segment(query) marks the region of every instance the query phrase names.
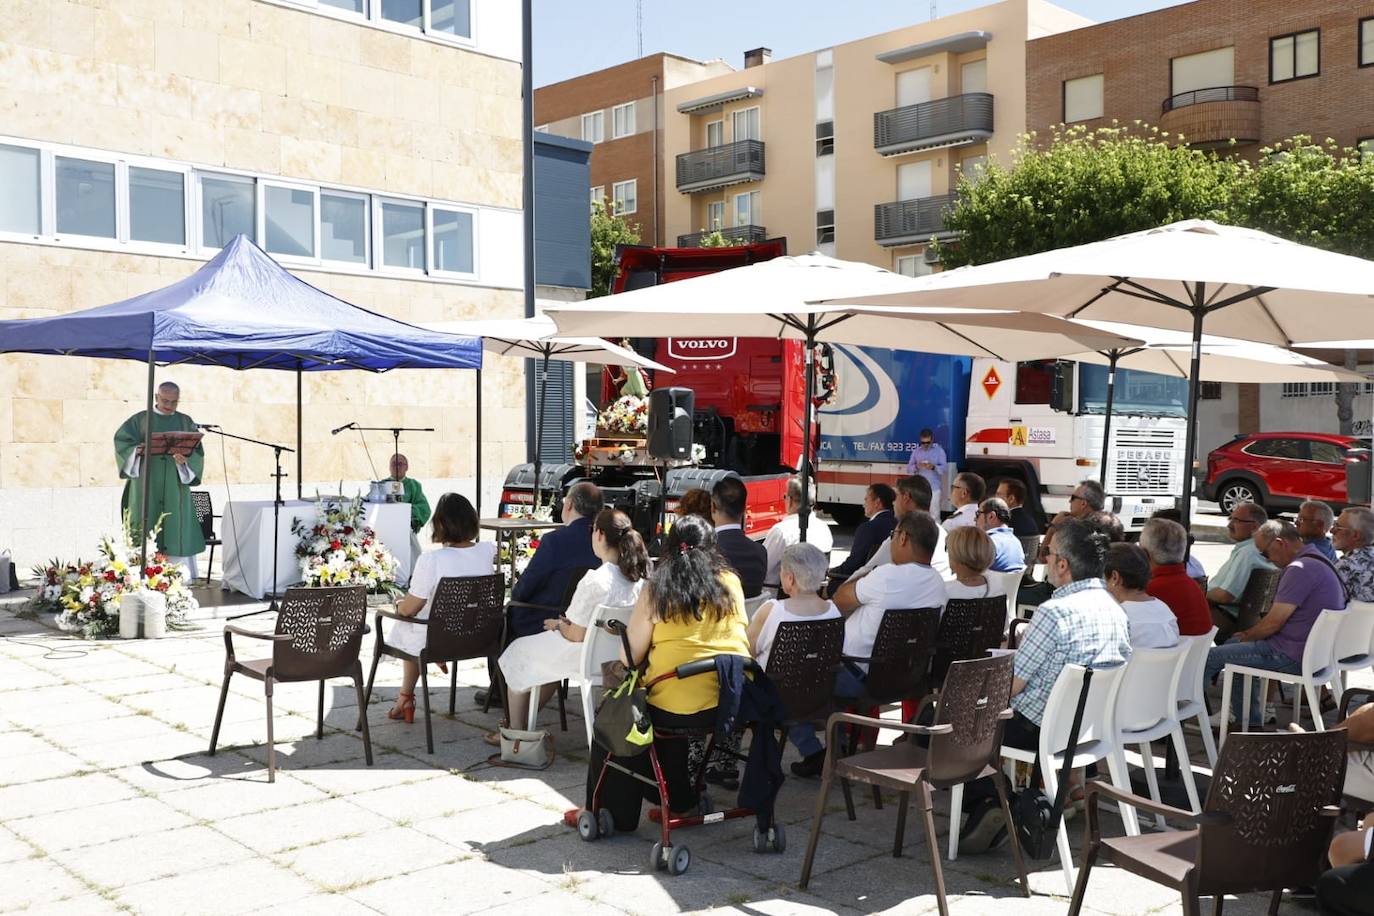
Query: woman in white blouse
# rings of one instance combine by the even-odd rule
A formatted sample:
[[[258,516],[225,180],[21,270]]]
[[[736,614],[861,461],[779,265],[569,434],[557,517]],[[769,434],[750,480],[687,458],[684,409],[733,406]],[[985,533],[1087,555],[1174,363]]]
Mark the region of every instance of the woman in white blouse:
[[[817,592],[826,575],[828,563],[825,553],[811,543],[797,543],[786,547],[781,556],[779,576],[782,589],[791,597],[769,601],[761,605],[748,626],[749,644],[759,665],[766,670],[771,649],[778,627],[787,622],[830,619],[841,615],[832,601],[818,597]]]
[[[644,542],[625,513],[612,509],[603,509],[593,522],[592,547],[602,565],[582,578],[563,617],[546,621],[544,632],[516,639],[500,656],[499,662],[507,689],[508,722],[515,728],[522,728],[527,720],[531,692],[542,685],[538,702],[541,708],[552,696],[559,682],[578,673],[582,644],[597,606],[629,607],[636,603],[648,570],[648,555]],[[499,732],[488,736],[489,743],[499,744]]]
[[[986,574],[995,557],[994,547],[988,535],[979,528],[965,526],[949,532],[946,545],[950,567],[955,579],[946,583],[946,591],[948,599],[960,599],[1004,596],[1005,592],[1000,578]]]
[[[444,493],[439,500],[430,523],[432,541],[440,546],[419,556],[412,572],[407,595],[396,604],[397,614],[426,620],[429,616],[430,600],[442,578],[490,575],[495,572],[496,545],[492,542],[478,542],[479,528],[477,513],[468,499],[461,494]],[[414,687],[420,675],[418,662],[403,661],[403,680],[396,704],[388,713],[388,717],[413,722],[415,707]],[[393,625],[386,635],[386,644],[417,656],[426,646],[427,626],[401,622]]]

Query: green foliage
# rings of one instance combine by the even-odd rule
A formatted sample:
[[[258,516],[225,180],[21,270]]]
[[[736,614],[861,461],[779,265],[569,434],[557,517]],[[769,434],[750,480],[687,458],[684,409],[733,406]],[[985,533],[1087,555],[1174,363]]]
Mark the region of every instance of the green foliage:
[[[732,246],[734,243],[728,240],[718,228],[709,232],[702,235],[697,247],[706,248],[720,248]]]
[[[618,244],[637,244],[640,240],[639,232],[622,217],[611,213],[600,201],[594,203],[591,218],[591,261],[592,287],[589,298],[609,295],[615,276],[614,253]]]

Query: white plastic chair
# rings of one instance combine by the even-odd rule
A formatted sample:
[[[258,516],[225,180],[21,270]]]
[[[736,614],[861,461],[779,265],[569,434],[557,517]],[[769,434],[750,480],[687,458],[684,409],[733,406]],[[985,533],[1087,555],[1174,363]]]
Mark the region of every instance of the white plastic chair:
[[[1214,768],[1217,760],[1217,750],[1204,697],[1205,687],[1205,666],[1209,649],[1214,645],[1217,628],[1213,627],[1209,633],[1202,635],[1181,637],[1180,643],[1189,646],[1178,681],[1176,718],[1181,723],[1196,717],[1210,767]],[[1184,763],[1187,758],[1180,758],[1180,766]]]
[[[1117,697],[1127,666],[1119,665],[1109,668],[1094,669],[1077,745],[1072,752],[1072,767],[1079,768],[1103,759],[1107,762],[1112,784],[1129,793],[1130,785],[1116,736],[1114,719]],[[1066,755],[1069,736],[1086,668],[1079,665],[1066,665],[1061,671],[1051,691],[1042,722],[1038,751],[1027,751],[1003,745],[1001,755],[1005,758],[1033,764],[1038,753],[1047,796],[1054,799],[1057,789],[1057,780]],[[1073,862],[1065,826],[1061,819],[1056,838],[1057,850],[1068,890],[1071,894],[1074,884]],[[1126,834],[1140,835],[1135,808],[1122,802],[1120,808]],[[951,817],[951,832],[958,832],[958,817]],[[962,797],[952,798],[953,805],[961,805]]]
[[[1311,707],[1314,726],[1319,731],[1325,729],[1320,709],[1320,686],[1332,683],[1336,670],[1333,658],[1336,637],[1348,612],[1344,610],[1327,609],[1322,611],[1313,625],[1304,648],[1300,673],[1291,674],[1228,663],[1223,670],[1222,710],[1229,711],[1233,674],[1243,677],[1242,730],[1248,730],[1252,679],[1260,679],[1260,698],[1267,696],[1268,681],[1272,680],[1295,685],[1293,721],[1300,722],[1302,699],[1304,691]],[[1224,745],[1229,728],[1229,715],[1224,714],[1219,717],[1221,721],[1219,744]]]
[[[1338,698],[1342,696],[1346,687],[1346,672],[1374,667],[1374,602],[1350,601],[1347,606],[1347,615],[1343,620],[1334,642],[1333,660],[1335,668],[1332,684],[1332,688]]]
[[[578,673],[569,678],[569,682],[578,686],[582,704],[584,721],[589,749],[592,742],[594,714],[594,687],[602,684],[601,667],[603,662],[620,658],[621,639],[603,628],[611,619],[627,624],[634,606],[614,606],[600,605],[594,611],[581,647]],[[530,731],[536,726],[531,722]]]
[[[1118,694],[1115,713],[1117,743],[1123,769],[1127,768],[1124,748],[1128,745],[1138,746],[1151,797],[1157,804],[1162,802],[1150,742],[1169,736],[1178,755],[1191,810],[1200,814],[1201,806],[1178,714],[1178,684],[1189,659],[1190,644],[1182,641],[1174,647],[1134,649],[1127,665]],[[1162,815],[1156,814],[1156,824],[1162,831],[1167,826]]]
[[[989,570],[984,574],[989,581],[1000,580],[1006,597],[1007,611],[1006,625],[1010,625],[1011,620],[1017,616],[1017,595],[1023,576],[1023,570],[1017,570],[1006,572],[1000,572]]]

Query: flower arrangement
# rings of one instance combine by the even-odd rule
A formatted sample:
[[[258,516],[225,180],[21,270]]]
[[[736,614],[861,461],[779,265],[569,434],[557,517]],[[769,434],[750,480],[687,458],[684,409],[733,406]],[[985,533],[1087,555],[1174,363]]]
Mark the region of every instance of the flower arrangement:
[[[705,445],[700,443],[693,443],[691,451],[691,460],[693,464],[700,464],[706,460],[707,454]]]
[[[514,567],[517,574],[523,572],[539,546],[540,541],[537,533],[526,531],[517,534],[513,539],[513,548],[510,537],[501,541],[498,563],[499,567],[504,570],[510,570],[512,549],[514,554]],[[548,521],[552,519],[553,501],[557,496],[551,494],[548,502],[541,502],[536,505],[507,505],[503,516],[509,518],[531,518],[541,521]],[[513,585],[508,576],[507,587]]]
[[[300,565],[304,585],[308,587],[365,585],[372,594],[393,594],[397,592],[396,581],[398,562],[365,521],[364,501],[361,495],[348,499],[342,497],[327,499],[317,497],[317,520],[312,526],[299,518],[293,521],[291,532],[299,538],[295,552]]]
[[[621,397],[600,412],[597,422],[598,429],[615,434],[638,436],[647,435],[648,399],[632,395],[627,395]]]
[[[614,458],[623,465],[633,463],[637,455],[637,449],[631,444],[625,443],[616,447],[612,453]]]
[[[71,632],[79,631],[87,639],[118,632],[120,605],[125,594],[143,589],[160,592],[167,597],[167,625],[174,628],[184,626],[189,612],[199,606],[186,584],[187,569],[183,566],[171,564],[165,554],[156,550],[155,544],[162,520],[150,531],[147,564],[141,571],[138,566],[140,548],[134,541],[129,516],[126,512],[121,536],[117,539],[108,535],[102,538],[96,560],[67,562],[55,559],[32,570],[41,583],[30,606],[34,611],[56,612],[58,628]]]

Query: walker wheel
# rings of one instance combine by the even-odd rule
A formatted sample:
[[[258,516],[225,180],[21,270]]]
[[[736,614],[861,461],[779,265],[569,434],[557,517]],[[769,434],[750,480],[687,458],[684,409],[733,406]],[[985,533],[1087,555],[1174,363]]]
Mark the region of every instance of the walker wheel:
[[[777,853],[783,853],[786,848],[786,837],[783,824],[776,821],[770,831],[771,837],[771,843],[773,851]]]
[[[762,830],[756,826],[753,832],[753,848],[756,853],[764,853],[770,851],[781,854],[786,848],[786,839],[783,824],[776,822],[766,831]]]
[[[758,827],[756,825],[753,830],[753,848],[756,853],[763,853],[767,851],[768,847],[768,838],[766,833]]]
[[[597,819],[590,811],[585,809],[578,813],[577,827],[580,838],[586,842],[592,842],[599,838],[600,834]]]
[[[663,853],[664,849],[661,842],[655,841],[651,847],[651,868],[657,872],[666,868],[666,864]]]
[[[671,856],[668,866],[669,873],[674,876],[679,876],[683,874],[688,870],[691,860],[691,855],[689,849],[685,846],[677,846],[672,849]]]
[[[601,837],[608,837],[614,834],[615,830],[613,818],[609,810],[601,807],[597,812],[596,818],[598,830]]]

